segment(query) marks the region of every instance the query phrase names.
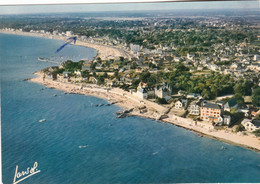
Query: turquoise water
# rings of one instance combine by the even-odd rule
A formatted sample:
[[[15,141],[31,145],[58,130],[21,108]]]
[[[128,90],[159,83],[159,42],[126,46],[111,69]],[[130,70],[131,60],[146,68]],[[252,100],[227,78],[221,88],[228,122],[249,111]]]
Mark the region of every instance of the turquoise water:
[[[4,184],[13,182],[16,164],[19,166],[19,171],[25,170],[37,161],[40,172],[20,182],[28,184],[62,184],[101,183],[165,183],[188,182],[260,182],[260,154],[252,151],[203,137],[199,137],[194,133],[178,127],[148,119],[133,117],[122,119],[117,119],[115,114],[120,108],[114,105],[108,106],[96,107],[95,104],[106,103],[106,101],[98,98],[73,94],[65,94],[61,91],[46,88],[41,85],[22,80],[33,77],[32,73],[53,64],[36,61],[38,57],[47,57],[52,55],[63,42],[54,40],[39,38],[0,34],[0,50],[1,58],[0,62],[1,78],[2,139],[3,180]],[[91,59],[97,53],[92,49],[73,46],[69,46],[65,53],[73,58],[80,57]],[[38,120],[45,118],[45,122],[39,123]],[[225,150],[220,149],[223,145],[228,148]]]

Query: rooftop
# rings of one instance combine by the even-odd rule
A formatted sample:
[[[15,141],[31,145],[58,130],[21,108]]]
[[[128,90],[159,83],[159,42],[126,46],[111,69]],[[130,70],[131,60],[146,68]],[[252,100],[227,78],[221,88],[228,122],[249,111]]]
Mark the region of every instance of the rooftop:
[[[215,109],[220,109],[219,105],[217,104],[205,101],[203,101],[201,106],[203,107]]]

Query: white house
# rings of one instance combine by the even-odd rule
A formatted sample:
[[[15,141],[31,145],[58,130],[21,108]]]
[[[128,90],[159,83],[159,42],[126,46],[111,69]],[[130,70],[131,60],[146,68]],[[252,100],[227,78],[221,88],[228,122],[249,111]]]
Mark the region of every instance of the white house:
[[[228,115],[223,115],[223,124],[226,125],[230,125],[231,121],[231,117]]]
[[[256,61],[260,60],[260,55],[254,55],[254,59],[253,57],[254,61]]]
[[[67,37],[72,36],[72,31],[66,31],[66,36],[69,36]]]
[[[231,108],[231,107],[235,108],[239,107],[238,106],[236,99],[232,98],[234,99],[229,100],[228,102],[224,104],[224,109],[223,107],[224,111],[226,111],[230,112]]]
[[[260,121],[256,119],[251,120],[249,119],[244,119],[241,123],[245,128],[246,130],[251,132],[257,130],[259,130],[260,128]]]
[[[73,72],[77,75],[76,76],[82,77],[81,76],[81,71],[79,70],[77,70]]]
[[[200,106],[198,105],[194,102],[193,102],[189,105],[188,110],[190,115],[200,115]]]
[[[189,102],[185,99],[181,99],[175,102],[175,108],[178,109],[185,109],[187,105],[187,102]]]
[[[188,52],[187,57],[187,59],[192,60],[196,59],[195,58],[195,54],[189,54]]]
[[[174,61],[176,62],[180,62],[180,57],[174,57]]]

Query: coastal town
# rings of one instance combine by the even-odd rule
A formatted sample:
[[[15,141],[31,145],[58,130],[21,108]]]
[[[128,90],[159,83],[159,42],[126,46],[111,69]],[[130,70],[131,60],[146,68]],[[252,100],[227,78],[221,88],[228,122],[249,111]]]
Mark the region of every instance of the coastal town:
[[[39,36],[54,39],[66,40],[71,37],[77,37],[77,45],[95,48],[99,54],[92,60],[71,61],[71,60],[64,61],[58,65],[43,69],[33,81],[71,93],[87,94],[103,98],[124,108],[126,116],[135,115],[168,122],[201,133],[200,136],[206,135],[251,148],[260,150],[260,143],[259,139],[260,133],[260,47],[259,16],[252,14],[247,16],[177,16],[166,13],[162,16],[154,17],[145,16],[135,17],[100,17],[94,18],[81,16],[74,18],[49,20],[42,24],[35,24],[42,19],[33,17],[30,25],[26,24],[30,19],[23,19],[18,23],[7,18],[9,23],[5,25],[5,19],[1,20],[1,33],[20,34],[31,36]],[[37,62],[50,62],[51,58],[43,58],[39,57]]]

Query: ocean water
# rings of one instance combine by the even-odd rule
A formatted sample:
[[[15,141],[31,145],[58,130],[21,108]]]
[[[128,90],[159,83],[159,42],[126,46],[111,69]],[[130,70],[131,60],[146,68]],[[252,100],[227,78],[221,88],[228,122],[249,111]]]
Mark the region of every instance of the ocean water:
[[[166,183],[189,182],[260,182],[260,154],[256,152],[203,137],[199,137],[194,133],[176,126],[138,117],[130,117],[122,119],[117,119],[115,113],[121,108],[115,105],[98,107],[94,105],[102,103],[106,105],[107,101],[93,97],[74,94],[65,94],[61,91],[48,88],[22,79],[33,77],[32,73],[53,64],[36,61],[38,57],[48,57],[53,55],[56,50],[64,42],[40,38],[0,34],[0,61],[1,83],[2,156],[3,178],[3,184],[12,184],[17,164],[19,171],[23,171],[37,162],[40,172],[20,182],[28,184],[68,184],[101,183]],[[68,46],[65,53],[67,57],[80,59],[85,58],[93,58],[97,53],[92,49],[74,46]],[[45,122],[40,123],[39,120],[46,118]],[[221,150],[222,146],[226,146],[227,150]]]

